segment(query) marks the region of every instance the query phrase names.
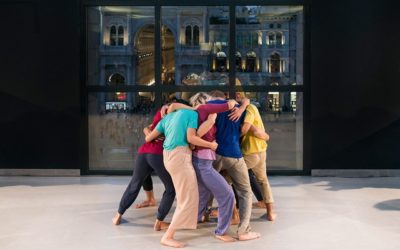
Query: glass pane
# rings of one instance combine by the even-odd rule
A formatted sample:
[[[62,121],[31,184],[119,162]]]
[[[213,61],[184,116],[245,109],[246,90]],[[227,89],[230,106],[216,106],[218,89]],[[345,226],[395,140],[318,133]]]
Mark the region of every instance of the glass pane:
[[[104,85],[109,84],[109,78],[115,74],[119,74],[125,79],[123,84],[132,85],[150,85],[154,84],[154,45],[155,33],[154,24],[155,20],[153,7],[105,6],[87,7],[87,46],[88,50],[87,75],[87,85]]]
[[[270,85],[271,83],[278,82],[282,85],[303,85],[303,45],[304,27],[303,6],[236,6],[236,55],[237,85]]]
[[[299,92],[245,92],[246,97],[250,99],[253,104],[258,107],[263,120],[265,129],[270,136],[270,140],[268,141],[267,158],[267,165],[269,170],[303,170],[303,94]]]
[[[228,75],[229,67],[228,63],[229,41],[229,12],[228,7],[206,7],[202,6],[186,7],[162,7],[161,16],[162,14],[162,74],[161,78],[163,84],[188,85],[224,85],[228,84]]]
[[[89,170],[132,170],[134,162],[136,158],[138,149],[144,142],[143,128],[151,124],[154,113],[154,93],[150,92],[102,92],[98,93],[90,93],[88,97],[89,117],[88,115],[89,135]]]

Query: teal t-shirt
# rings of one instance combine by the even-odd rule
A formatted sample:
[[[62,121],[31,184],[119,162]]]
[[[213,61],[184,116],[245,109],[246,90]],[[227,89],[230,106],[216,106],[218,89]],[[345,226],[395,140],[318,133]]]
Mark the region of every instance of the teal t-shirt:
[[[163,146],[164,150],[168,150],[169,151],[174,149],[179,146],[188,146],[187,137],[187,129],[190,128],[197,129],[198,125],[198,115],[196,111],[183,109],[173,112],[164,117],[157,125],[155,129],[159,132],[164,134],[165,138]]]

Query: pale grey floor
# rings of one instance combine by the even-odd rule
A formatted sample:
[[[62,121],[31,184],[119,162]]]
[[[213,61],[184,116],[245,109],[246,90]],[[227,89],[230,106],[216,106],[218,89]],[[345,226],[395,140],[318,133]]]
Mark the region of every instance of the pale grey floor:
[[[275,223],[264,221],[264,210],[253,209],[252,220],[253,229],[262,233],[262,238],[253,241],[230,243],[222,243],[211,236],[215,224],[201,225],[199,230],[181,231],[177,232],[177,238],[188,243],[187,249],[305,249],[331,250],[355,249],[370,250],[385,249],[400,249],[400,178],[324,178],[302,177],[270,177],[276,202],[276,209],[279,217]],[[116,211],[121,196],[130,177],[97,177],[71,177],[67,178],[47,177],[0,177],[0,249],[38,249],[42,250],[57,249],[171,249],[158,245],[162,233],[152,231],[156,208],[130,209],[125,214],[125,222],[119,226],[113,226],[110,221]],[[156,195],[159,200],[163,188],[158,178],[154,178]],[[145,199],[142,191],[137,201]],[[236,227],[232,225],[231,232],[235,231]]]

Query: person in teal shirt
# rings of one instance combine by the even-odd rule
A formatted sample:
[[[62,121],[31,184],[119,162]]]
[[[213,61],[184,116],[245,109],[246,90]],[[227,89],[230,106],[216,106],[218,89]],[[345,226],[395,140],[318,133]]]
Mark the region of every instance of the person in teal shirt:
[[[198,126],[198,116],[196,111],[182,109],[167,115],[159,122],[154,130],[146,136],[146,142],[152,141],[162,134],[165,134],[163,157],[165,167],[171,176],[176,192],[177,205],[170,224],[166,232],[161,239],[161,244],[173,247],[183,247],[184,243],[175,240],[174,235],[177,229],[196,229],[197,225],[197,219],[199,199],[199,195],[196,175],[192,163],[192,152],[188,143],[198,146],[209,148],[215,151],[218,145],[216,142],[209,142],[202,139],[196,135],[196,130]]]

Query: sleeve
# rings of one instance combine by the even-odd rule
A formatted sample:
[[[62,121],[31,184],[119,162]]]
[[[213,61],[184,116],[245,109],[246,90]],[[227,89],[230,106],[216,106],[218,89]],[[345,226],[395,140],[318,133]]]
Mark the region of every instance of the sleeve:
[[[151,129],[152,131],[161,120],[162,119],[160,110],[158,110],[154,116],[153,119],[151,126],[150,130]]]
[[[164,127],[165,119],[161,119],[160,122],[159,121],[155,128],[157,131],[163,134],[164,134]]]
[[[244,116],[244,121],[242,122],[253,124],[255,119],[254,110],[253,112],[253,107],[249,108],[247,108],[245,114],[246,112],[245,118]]]
[[[223,112],[228,111],[229,107],[228,103],[223,103],[221,104],[205,104],[200,106],[199,109],[204,110],[202,111],[208,114],[206,115],[214,113],[219,113]]]
[[[190,114],[188,126],[188,128],[192,128],[197,129],[198,127],[198,116],[197,112],[193,111],[191,111]]]

